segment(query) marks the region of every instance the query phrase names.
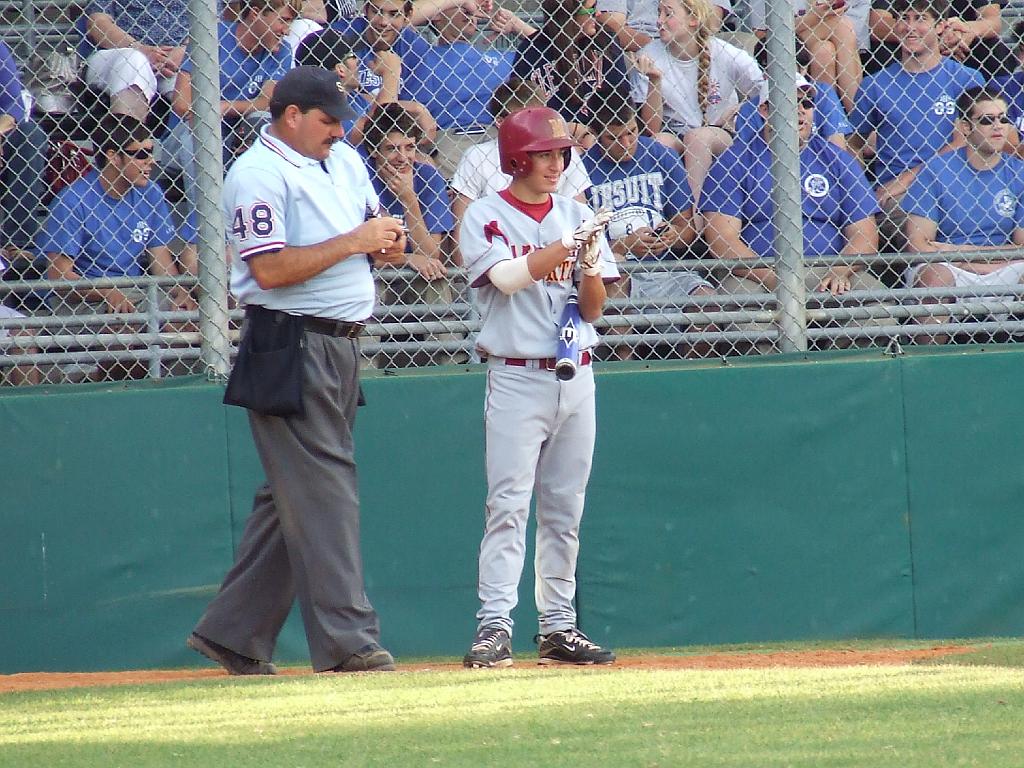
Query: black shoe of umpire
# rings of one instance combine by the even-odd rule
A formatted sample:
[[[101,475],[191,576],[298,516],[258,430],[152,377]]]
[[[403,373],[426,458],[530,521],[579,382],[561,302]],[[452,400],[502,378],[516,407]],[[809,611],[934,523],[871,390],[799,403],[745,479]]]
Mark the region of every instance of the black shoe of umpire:
[[[364,646],[349,656],[341,663],[330,669],[329,671],[342,673],[353,672],[395,671],[395,664],[392,655],[386,650],[376,643],[371,643]]]
[[[616,660],[615,654],[611,651],[602,648],[591,640],[582,632],[575,627],[565,630],[556,631],[544,636],[538,634],[534,640],[538,643],[539,665],[560,664],[583,665],[610,664]]]
[[[248,657],[240,654],[196,633],[192,633],[186,640],[186,645],[221,666],[231,675],[277,675],[277,669],[273,664]]]

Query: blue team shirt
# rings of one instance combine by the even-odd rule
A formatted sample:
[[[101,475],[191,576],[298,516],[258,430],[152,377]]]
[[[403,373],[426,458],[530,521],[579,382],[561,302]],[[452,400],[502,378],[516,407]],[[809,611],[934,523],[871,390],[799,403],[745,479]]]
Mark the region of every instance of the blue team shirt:
[[[1015,72],[1011,74],[997,77],[990,82],[989,87],[994,89],[1001,94],[1008,104],[1008,116],[1013,122],[1018,131],[1024,130],[1024,72]]]
[[[26,118],[25,92],[19,78],[17,66],[9,48],[6,43],[0,41],[0,114],[10,114],[18,123]]]
[[[815,90],[814,102],[815,106],[814,129],[816,133],[827,139],[836,134],[846,136],[853,133],[853,128],[834,88],[830,85],[815,81],[813,85]],[[749,141],[762,130],[765,122],[754,101],[748,99],[741,104],[735,121],[736,139],[742,141]]]
[[[441,129],[487,125],[494,121],[487,107],[493,91],[500,84],[506,81],[511,73],[515,53],[511,51],[487,50],[480,49],[467,42],[456,42],[451,44],[431,46],[424,54],[417,75],[411,84],[410,98],[426,106]]]
[[[627,67],[623,49],[613,38],[609,40],[607,48],[602,53],[591,51],[592,59],[585,68],[583,81],[575,87],[563,82],[555,67],[561,53],[554,40],[541,30],[531,36],[523,39],[518,48],[512,74],[523,79],[528,79],[540,85],[549,95],[547,106],[559,112],[566,121],[589,125],[591,117],[591,100],[597,94],[606,94],[613,89],[621,93],[628,93],[630,88],[627,78]]]
[[[38,249],[41,253],[61,253],[73,259],[75,271],[86,278],[137,276],[143,274],[142,257],[147,248],[167,245],[175,235],[170,213],[162,191],[154,181],[141,188],[132,187],[121,200],[113,198],[104,191],[100,183],[98,171],[93,171],[61,190],[49,205],[49,215],[39,236]]]
[[[280,80],[292,66],[292,52],[288,43],[283,41],[276,52],[262,50],[254,54],[247,53],[239,47],[236,35],[237,24],[228,24],[221,22],[218,26],[220,77],[220,97],[222,101],[252,100],[258,97],[265,83]],[[192,73],[191,50],[181,66],[182,71]]]
[[[402,69],[399,86],[399,98],[403,100],[412,100],[411,92],[419,89],[418,79],[423,73],[423,59],[431,47],[430,43],[414,31],[410,26],[401,29],[392,49],[402,60]],[[374,58],[373,52],[365,45],[357,45],[353,48],[359,60],[358,72],[361,88],[370,94],[376,94],[383,82],[382,78],[370,69],[370,64]],[[370,22],[362,16],[357,18],[334,21],[329,26],[340,34],[351,40],[361,40]]]
[[[803,245],[804,256],[838,255],[846,244],[844,228],[879,212],[878,203],[862,169],[853,157],[818,135],[812,135],[800,154],[800,169]],[[735,142],[713,163],[702,189],[700,208],[701,212],[715,212],[739,218],[742,222],[741,236],[745,244],[762,258],[774,258],[770,164],[771,152],[763,138],[758,137],[747,143]]]
[[[948,58],[943,58],[939,65],[926,72],[908,73],[899,62],[865,77],[857,93],[850,121],[858,134],[867,137],[872,130],[877,130],[877,153],[872,168],[877,184],[884,183],[936,155],[951,139],[956,118],[956,100],[966,88],[985,84],[983,74]]]
[[[109,15],[121,29],[135,39],[150,45],[184,45],[189,35],[188,0],[94,0],[86,6],[85,12],[76,24],[77,31],[82,35],[77,52],[85,59],[97,49],[85,33],[87,17],[95,13],[103,13]]]
[[[644,210],[656,211],[663,220],[668,221],[680,213],[693,207],[693,197],[683,164],[678,154],[648,137],[640,136],[638,146],[632,158],[617,162],[607,157],[602,147],[596,144],[581,156],[592,183],[587,193],[591,207],[595,209],[605,208],[615,213],[639,216],[642,220]]]
[[[1011,244],[1014,230],[1024,227],[1024,160],[1004,155],[995,169],[978,171],[967,162],[966,148],[933,157],[923,165],[904,197],[902,207],[906,212],[932,220],[937,224],[937,239],[942,242],[959,245],[1000,246]]]
[[[446,182],[442,174],[434,167],[425,163],[415,162],[413,168],[413,187],[420,206],[426,228],[432,234],[443,234],[454,230],[455,222],[451,211]],[[374,163],[360,147],[360,153],[366,164],[373,188],[378,194],[382,210],[392,214],[405,215],[404,207],[397,197],[377,175]],[[407,246],[407,253],[412,251],[411,241]]]

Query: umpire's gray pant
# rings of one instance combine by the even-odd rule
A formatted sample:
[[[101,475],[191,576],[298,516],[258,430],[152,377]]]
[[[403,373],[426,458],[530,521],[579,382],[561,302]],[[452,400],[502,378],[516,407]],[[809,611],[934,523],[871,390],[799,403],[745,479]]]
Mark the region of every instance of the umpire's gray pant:
[[[313,668],[318,672],[332,668],[364,645],[379,640],[378,618],[365,593],[360,546],[359,508],[353,432],[358,396],[358,342],[306,332],[304,401],[306,414],[301,418],[281,418],[249,413],[250,427],[268,481],[255,494],[253,509],[238,549],[235,563],[194,631],[248,658],[270,661],[278,634],[297,595],[302,614]]]

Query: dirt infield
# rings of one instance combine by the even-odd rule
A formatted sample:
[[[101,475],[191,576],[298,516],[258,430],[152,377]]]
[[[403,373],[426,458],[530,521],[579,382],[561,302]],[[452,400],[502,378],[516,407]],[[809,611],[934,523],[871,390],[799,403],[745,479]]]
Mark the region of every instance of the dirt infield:
[[[721,653],[702,655],[631,655],[620,658],[615,666],[619,668],[664,669],[726,669],[788,667],[825,667],[871,665],[902,665],[949,655],[966,653],[975,650],[967,646],[937,646],[932,648],[910,649],[877,649],[867,650],[841,649],[747,653]],[[222,670],[210,668],[199,670],[153,670],[83,673],[23,673],[0,676],[0,693],[118,685],[133,685],[215,678],[227,676]],[[399,672],[463,669],[458,662],[398,664]],[[313,674],[306,668],[286,668],[281,670],[282,675],[296,676]]]

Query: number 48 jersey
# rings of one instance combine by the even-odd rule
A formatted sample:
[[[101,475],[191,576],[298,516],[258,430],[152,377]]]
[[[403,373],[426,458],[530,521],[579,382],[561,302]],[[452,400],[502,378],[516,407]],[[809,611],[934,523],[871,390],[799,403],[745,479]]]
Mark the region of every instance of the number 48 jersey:
[[[366,220],[367,210],[376,212],[380,204],[359,154],[345,143],[335,142],[327,159],[322,162],[299,153],[267,132],[264,126],[258,140],[233,165],[226,178],[221,201],[231,255],[231,289],[241,304],[254,304],[286,312],[356,322],[371,316],[374,300],[374,286],[368,258],[357,255],[345,259],[303,283],[269,290],[260,289],[249,269],[248,259],[290,246],[314,245],[350,231]]]

